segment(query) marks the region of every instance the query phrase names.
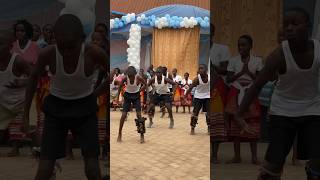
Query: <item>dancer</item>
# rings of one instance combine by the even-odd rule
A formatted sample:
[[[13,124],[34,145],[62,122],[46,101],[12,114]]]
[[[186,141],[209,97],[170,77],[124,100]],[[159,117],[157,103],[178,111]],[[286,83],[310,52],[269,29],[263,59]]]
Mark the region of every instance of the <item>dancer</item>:
[[[32,41],[38,42],[39,39],[41,35],[41,29],[39,25],[35,24],[33,24],[32,28],[33,26],[33,34]]]
[[[28,21],[24,20],[18,20],[14,26],[14,33],[16,40],[13,44],[12,51],[14,53],[15,53],[19,54],[22,58],[24,60],[32,66],[35,64],[38,58],[39,50],[40,50],[36,42],[32,41],[33,34],[33,30],[32,26]],[[12,148],[11,152],[8,153],[8,156],[11,157],[18,156],[20,147],[22,147],[22,141],[23,141],[27,140],[25,138],[26,134],[25,134],[20,130],[23,123],[21,118],[17,118],[12,121],[11,122],[8,129],[9,129],[9,141],[12,142]],[[36,95],[32,104],[31,112],[32,110],[32,115],[36,114],[37,110],[36,105]],[[35,117],[31,116],[33,117],[31,118],[37,118]]]
[[[175,67],[172,71],[172,75],[173,81],[177,83],[178,85],[173,93],[173,104],[176,108],[176,113],[178,113],[179,106],[181,106],[181,99],[182,95],[181,94],[181,86],[180,88],[181,84],[182,78],[181,76],[177,74],[177,70]]]
[[[144,143],[145,123],[145,118],[142,117],[141,112],[141,110],[140,91],[145,88],[147,84],[143,77],[137,74],[135,67],[131,66],[129,66],[126,73],[127,77],[124,78],[120,84],[119,89],[119,94],[122,89],[123,85],[126,84],[126,89],[124,95],[124,99],[122,115],[120,121],[120,123],[118,137],[117,141],[120,142],[122,141],[122,130],[124,122],[127,116],[127,114],[130,110],[132,104],[136,111],[136,113],[137,119],[135,120],[138,128],[138,133],[140,133],[141,134],[140,139],[140,143]],[[140,124],[141,123],[143,124],[142,129],[139,128]],[[140,86],[143,85],[143,87]]]
[[[183,99],[184,94],[185,96],[188,89],[189,89],[192,83],[192,81],[193,80],[189,79],[189,74],[187,71],[184,75],[184,79],[181,82],[182,88],[182,92],[183,96],[181,97],[181,103],[183,107],[183,113],[185,113],[185,109],[186,105],[188,108],[188,112],[191,113],[190,109],[192,104],[192,97],[191,93],[189,94],[188,95],[186,99]]]
[[[147,90],[146,88],[144,89],[140,92],[141,102],[142,109],[145,115],[146,113],[147,115]],[[144,69],[140,69],[139,75],[145,80],[146,83],[148,80],[148,76],[144,73]]]
[[[240,146],[240,142],[249,142],[251,150],[253,164],[259,164],[257,156],[257,141],[260,136],[260,121],[261,117],[260,112],[260,105],[258,99],[258,95],[255,100],[251,105],[249,113],[246,116],[246,121],[250,126],[254,128],[256,132],[255,134],[243,133],[240,132],[240,128],[234,119],[234,116],[237,111],[242,100],[242,98],[247,88],[251,86],[257,75],[264,65],[261,58],[251,55],[251,50],[253,46],[253,42],[252,38],[248,35],[241,35],[238,41],[238,45],[239,55],[230,59],[228,69],[227,82],[231,84],[227,99],[227,103],[225,109],[229,116],[230,120],[230,131],[228,135],[228,139],[234,141],[234,150],[235,154],[233,159],[226,163],[241,163]]]
[[[13,33],[8,30],[1,30],[0,33],[0,97],[0,139],[3,139],[4,134],[10,123],[17,121],[21,122],[23,115],[23,110],[25,99],[25,91],[28,80],[28,76],[30,75],[31,67],[29,63],[28,63],[20,56],[15,53],[11,53],[12,44],[14,41]],[[16,140],[15,136],[11,136],[11,141],[14,145],[16,141],[21,141],[24,140],[25,136],[22,137],[18,136]],[[11,130],[13,133],[17,131],[20,132],[19,126],[15,126],[17,127]],[[19,155],[19,147],[17,144],[15,151],[16,155]]]
[[[277,48],[267,57],[265,67],[259,74],[255,82],[249,89],[243,100],[237,113],[237,119],[242,128],[246,130],[253,131],[244,120],[244,116],[249,106],[258,94],[263,86],[269,81],[278,80],[272,97],[270,109],[270,142],[265,156],[265,160],[260,170],[258,180],[269,180],[273,179],[280,180],[286,158],[291,148],[296,136],[298,140],[297,145],[299,159],[310,160],[305,169],[308,180],[320,180],[320,159],[319,155],[320,149],[319,143],[315,143],[320,135],[320,120],[319,122],[320,110],[319,79],[320,61],[320,45],[318,40],[310,40],[309,35],[310,19],[308,13],[304,10],[300,8],[292,8],[285,13],[283,27],[284,33],[287,40],[282,42],[282,45]]]
[[[210,145],[212,154],[211,155],[211,162],[215,164],[220,163],[218,160],[218,152],[219,146],[221,142],[227,141],[227,117],[225,113],[226,98],[228,91],[228,87],[226,81],[227,69],[229,60],[231,56],[228,46],[220,44],[214,43],[215,27],[216,26],[212,25],[212,30],[211,34],[213,41],[211,48],[210,54],[210,58],[212,69],[211,73],[213,78],[211,82],[212,84],[211,93],[210,110],[209,114],[210,120]]]
[[[119,85],[123,78],[123,77],[119,68],[116,68],[112,71],[115,71],[111,74],[114,74],[112,82],[110,84],[110,100],[114,109],[112,110],[116,111],[118,109],[116,108],[121,106],[122,96],[122,90],[120,94],[118,94]]]
[[[73,15],[67,14],[59,17],[54,27],[54,34],[58,44],[54,46],[49,46],[43,50],[32,74],[26,92],[26,100],[24,118],[24,131],[27,132],[29,125],[29,113],[33,95],[34,95],[39,77],[48,65],[52,75],[51,79],[50,94],[46,97],[43,109],[45,113],[45,122],[41,150],[41,154],[38,171],[35,180],[49,179],[52,173],[56,159],[65,157],[65,142],[68,130],[71,130],[76,139],[78,139],[84,157],[85,167],[85,172],[88,179],[100,180],[101,176],[98,159],[99,153],[97,121],[96,110],[97,112],[97,97],[104,92],[108,85],[106,81],[102,83],[94,92],[92,83],[94,79],[94,73],[98,67],[102,67],[107,70],[108,56],[101,48],[91,45],[84,45],[84,34],[82,25],[79,19]]]
[[[52,30],[53,28],[54,27],[50,24],[45,24],[47,25],[44,25],[42,29],[43,37],[37,41],[37,45],[38,44],[40,48],[44,48],[48,46],[49,45],[53,44],[53,39],[54,39]]]
[[[195,77],[191,85],[184,96],[183,99],[187,99],[187,95],[191,92],[194,87],[195,91],[193,103],[194,107],[190,122],[191,130],[190,134],[193,135],[195,134],[195,128],[198,120],[198,116],[201,109],[202,109],[202,111],[206,113],[206,121],[208,128],[208,133],[210,128],[210,126],[208,117],[207,112],[208,109],[209,111],[210,91],[210,78],[207,72],[207,66],[203,64],[200,64],[198,69],[198,73],[199,73],[196,78]]]
[[[174,85],[174,90],[177,85],[174,81],[169,78],[166,78],[163,74],[165,73],[164,68],[160,67],[158,67],[155,73],[155,76],[150,79],[147,85],[147,87],[151,86],[152,84],[154,87],[154,94],[151,96],[150,105],[148,109],[149,117],[149,128],[151,128],[153,124],[154,113],[155,113],[154,109],[156,105],[162,102],[164,103],[164,108],[167,108],[169,113],[170,123],[169,127],[171,130],[174,126],[174,122],[172,110],[172,99],[170,95],[170,91],[168,88],[168,84]]]

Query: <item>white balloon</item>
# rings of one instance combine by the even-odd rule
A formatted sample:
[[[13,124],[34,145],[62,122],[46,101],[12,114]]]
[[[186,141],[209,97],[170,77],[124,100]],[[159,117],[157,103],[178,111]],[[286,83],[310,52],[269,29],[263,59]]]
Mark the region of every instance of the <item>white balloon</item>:
[[[96,2],[96,0],[78,0],[80,1],[88,8],[95,8]]]
[[[85,9],[81,11],[78,16],[81,21],[83,25],[92,24],[94,23],[94,16],[93,12],[88,9]]]
[[[137,21],[140,22],[142,20],[140,16],[138,18],[137,16]]]
[[[183,20],[181,23],[180,21],[180,26],[183,27],[185,27],[185,24]]]
[[[146,17],[145,14],[142,14],[141,17],[142,18],[144,19]]]
[[[65,8],[69,11],[75,14],[80,13],[83,9],[87,9],[85,5],[81,2],[83,1],[75,0],[68,0],[66,3]]]

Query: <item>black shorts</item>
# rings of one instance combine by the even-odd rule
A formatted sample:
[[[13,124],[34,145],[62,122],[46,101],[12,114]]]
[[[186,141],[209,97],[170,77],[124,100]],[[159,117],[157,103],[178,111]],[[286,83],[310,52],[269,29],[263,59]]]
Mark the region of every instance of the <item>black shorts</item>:
[[[170,103],[171,105],[172,101],[172,98],[170,94],[161,94],[161,95],[156,93],[152,95],[152,103],[157,104],[155,105],[162,103],[162,102],[166,103]]]
[[[136,93],[130,93],[126,92],[125,91],[124,96],[123,111],[125,112],[129,112],[131,108],[131,104],[133,104],[133,106],[136,110],[137,112],[141,112],[141,105],[140,96],[140,92]]]
[[[45,114],[44,128],[43,132],[41,150],[41,159],[53,160],[58,159],[65,157],[66,141],[67,135],[69,130],[71,131],[76,143],[80,145],[82,151],[82,155],[87,158],[89,157],[94,158],[98,158],[100,151],[98,139],[98,122],[96,114],[97,110],[97,99],[93,95],[83,98],[75,100],[64,100],[56,97],[52,95],[50,95],[45,98],[44,106],[43,110]]]
[[[197,116],[202,108],[203,113],[204,112],[207,112],[208,108],[209,110],[210,99],[208,98],[202,99],[194,98],[193,101],[193,107],[194,105],[193,114],[194,112]]]
[[[284,163],[286,158],[289,153],[296,138],[297,138],[297,153],[298,159],[305,160],[316,159],[320,159],[320,143],[318,143],[320,135],[320,116],[313,116],[297,117],[291,118],[293,117],[278,116],[270,115],[270,126],[269,131],[270,143],[265,157],[267,162],[274,163]]]

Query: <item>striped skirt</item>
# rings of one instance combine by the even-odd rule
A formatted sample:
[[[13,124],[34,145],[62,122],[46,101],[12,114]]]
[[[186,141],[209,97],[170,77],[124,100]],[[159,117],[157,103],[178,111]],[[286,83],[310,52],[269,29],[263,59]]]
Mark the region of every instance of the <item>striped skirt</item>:
[[[181,90],[180,86],[176,86],[178,87],[176,88],[174,93],[173,94],[173,98],[174,96],[172,104],[175,106],[181,106],[181,101],[182,93],[181,95],[182,90]]]
[[[228,136],[227,129],[227,123],[225,119],[224,111],[226,103],[226,100],[227,88],[223,80],[224,79],[220,79],[216,81],[215,87],[211,91],[210,110],[208,113],[208,115],[210,119],[210,138],[212,142],[220,142],[227,141],[227,134]]]
[[[260,136],[260,118],[261,120],[260,113],[260,106],[258,98],[256,98],[250,106],[248,112],[244,115],[246,123],[247,121],[248,126],[255,130],[255,134],[244,133],[240,134],[241,130],[237,122],[235,121],[234,116],[238,110],[239,109],[238,100],[239,90],[233,86],[232,85],[228,94],[227,99],[226,111],[229,115],[229,131],[228,136],[231,141],[235,138],[239,138],[240,140],[245,142],[255,140],[259,138]]]

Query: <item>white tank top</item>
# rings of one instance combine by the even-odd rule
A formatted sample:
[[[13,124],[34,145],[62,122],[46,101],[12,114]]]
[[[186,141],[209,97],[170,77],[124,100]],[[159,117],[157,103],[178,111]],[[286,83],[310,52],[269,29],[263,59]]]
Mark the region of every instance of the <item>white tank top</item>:
[[[285,59],[286,63],[286,73],[282,75],[279,75],[279,79],[274,90],[271,102],[270,114],[274,115],[278,115],[291,117],[295,117],[311,115],[320,115],[320,105],[319,82],[320,54],[319,43],[317,40],[313,40],[314,44],[314,58],[312,67],[308,69],[303,69],[299,68],[295,61],[293,57],[289,45],[287,41],[282,42],[282,46]]]
[[[85,74],[85,69],[84,65],[85,61],[84,54],[85,45],[83,44],[82,43],[82,47],[77,65],[75,72],[71,74],[67,74],[64,69],[63,62],[63,58],[56,46],[56,71],[54,75],[52,75],[50,87],[50,93],[55,96],[62,99],[70,100],[79,99],[87,96],[93,93],[94,88],[92,84],[93,84],[95,77],[95,73],[94,73],[88,77]]]
[[[5,107],[11,110],[19,105],[24,102],[25,98],[25,91],[26,87],[17,88],[13,89],[5,87],[10,83],[12,83],[17,80],[23,80],[27,81],[28,79],[29,78],[18,77],[14,75],[13,70],[14,63],[17,55],[15,52],[11,57],[7,67],[4,71],[0,71],[0,104]]]
[[[134,83],[132,84],[130,84],[130,80],[128,76],[127,77],[126,88],[126,92],[131,93],[138,93],[140,90],[141,85],[137,85],[137,76],[136,74],[134,81]]]
[[[164,94],[169,94],[170,91],[168,89],[168,84],[169,83],[165,84],[165,76],[162,76],[162,79],[160,85],[158,82],[157,76],[155,76],[155,85],[156,93],[161,95]]]
[[[200,84],[196,86],[194,97],[198,99],[203,99],[210,98],[210,79],[208,75],[208,82],[206,83],[203,82],[200,74],[198,74],[199,83]]]

